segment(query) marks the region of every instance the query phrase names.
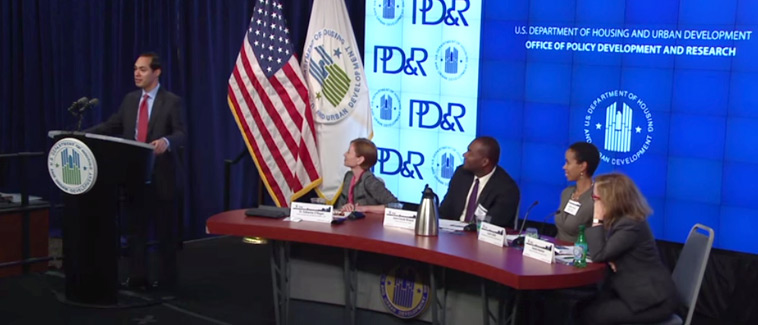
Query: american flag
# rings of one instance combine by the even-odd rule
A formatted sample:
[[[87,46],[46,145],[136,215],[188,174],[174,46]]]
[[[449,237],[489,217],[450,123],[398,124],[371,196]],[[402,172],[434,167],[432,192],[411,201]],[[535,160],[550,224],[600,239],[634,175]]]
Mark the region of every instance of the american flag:
[[[308,92],[298,61],[295,57],[280,2],[273,0],[258,0],[228,85],[228,99],[230,107],[266,187],[278,206],[287,206],[290,202],[320,184],[320,169],[316,143],[313,114],[310,107]]]

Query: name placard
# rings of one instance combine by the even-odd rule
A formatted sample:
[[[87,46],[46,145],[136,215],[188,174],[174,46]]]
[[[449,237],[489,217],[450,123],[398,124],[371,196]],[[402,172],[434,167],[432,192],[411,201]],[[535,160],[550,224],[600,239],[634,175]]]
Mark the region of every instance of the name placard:
[[[526,236],[525,241],[523,255],[529,257],[539,260],[546,263],[552,264],[554,261],[554,243]]]
[[[416,215],[416,211],[410,211],[406,210],[389,208],[385,208],[384,219],[383,223],[384,227],[389,227],[406,229],[415,230]]]
[[[499,246],[504,246],[505,242],[505,228],[494,225],[486,222],[482,222],[479,231],[478,240],[482,241]]]
[[[333,207],[329,205],[306,203],[298,202],[293,202],[290,211],[290,219],[299,219],[306,221],[325,223],[331,223],[332,219],[333,219],[332,212]]]

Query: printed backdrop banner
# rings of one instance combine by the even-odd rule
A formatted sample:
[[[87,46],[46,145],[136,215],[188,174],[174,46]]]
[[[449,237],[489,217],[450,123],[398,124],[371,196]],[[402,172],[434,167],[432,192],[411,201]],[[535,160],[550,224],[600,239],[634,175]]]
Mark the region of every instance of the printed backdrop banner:
[[[379,148],[378,162],[373,171],[401,201],[418,202],[426,183],[441,196],[447,192],[449,182],[456,167],[462,164],[467,147],[477,134],[480,35],[481,25],[481,1],[442,0],[438,1],[406,0],[366,0],[365,54],[367,65],[367,78],[372,86],[370,94],[375,132],[373,140]]]

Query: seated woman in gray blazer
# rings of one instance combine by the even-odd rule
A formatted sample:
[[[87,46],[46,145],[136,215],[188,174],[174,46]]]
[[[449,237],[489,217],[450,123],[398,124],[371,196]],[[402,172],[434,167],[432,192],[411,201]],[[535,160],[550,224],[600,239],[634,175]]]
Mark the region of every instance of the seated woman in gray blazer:
[[[557,238],[564,241],[575,242],[577,238],[579,225],[584,224],[586,228],[591,225],[593,214],[592,187],[593,182],[592,176],[597,168],[600,160],[599,150],[592,144],[585,142],[578,142],[571,145],[565,152],[565,163],[563,167],[567,180],[576,183],[562,190],[559,210],[555,216],[555,224],[558,231]]]
[[[377,148],[373,142],[364,138],[359,138],[351,141],[348,151],[344,155],[344,165],[351,169],[345,175],[342,186],[341,194],[334,205],[344,212],[358,211],[363,212],[384,213],[385,205],[394,202],[398,202],[397,198],[385,187],[384,182],[375,176],[369,169],[375,165],[377,161]]]
[[[589,249],[589,254],[594,262],[608,262],[610,271],[603,284],[601,291],[583,310],[581,314],[584,324],[652,323],[667,320],[680,306],[670,272],[661,262],[652,232],[646,220],[652,211],[634,183],[629,177],[619,174],[607,174],[596,177],[593,193],[594,207],[594,216],[592,226],[585,231]]]

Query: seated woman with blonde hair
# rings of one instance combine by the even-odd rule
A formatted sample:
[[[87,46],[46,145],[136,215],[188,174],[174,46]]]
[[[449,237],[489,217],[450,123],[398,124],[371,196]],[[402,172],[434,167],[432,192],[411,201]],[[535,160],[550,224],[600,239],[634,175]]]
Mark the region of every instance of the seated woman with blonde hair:
[[[668,319],[680,306],[670,272],[661,261],[652,232],[647,222],[647,217],[653,212],[631,178],[621,174],[604,174],[596,177],[592,197],[594,201],[594,217],[592,225],[585,233],[589,249],[589,254],[593,262],[607,262],[611,269],[603,284],[602,289],[582,311],[583,324],[653,323]]]
[[[357,211],[362,212],[384,213],[385,205],[391,203],[398,202],[397,198],[386,188],[384,182],[375,176],[369,169],[375,165],[377,161],[377,148],[373,142],[364,138],[359,138],[351,141],[348,151],[344,155],[344,165],[351,169],[345,175],[340,196],[334,206],[345,212]]]

